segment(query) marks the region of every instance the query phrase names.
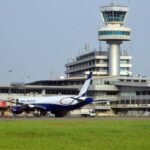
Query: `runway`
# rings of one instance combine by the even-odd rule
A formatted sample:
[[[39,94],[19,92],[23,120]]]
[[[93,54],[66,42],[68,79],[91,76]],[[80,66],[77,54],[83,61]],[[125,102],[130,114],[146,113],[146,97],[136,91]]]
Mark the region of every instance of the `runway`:
[[[94,118],[88,117],[22,117],[18,116],[20,117],[16,116],[18,117],[0,117],[0,120],[92,120],[90,121],[95,120],[150,120],[150,117],[130,117],[126,116],[124,117],[120,116],[110,117],[111,116],[105,117],[107,116],[101,117],[92,117]]]

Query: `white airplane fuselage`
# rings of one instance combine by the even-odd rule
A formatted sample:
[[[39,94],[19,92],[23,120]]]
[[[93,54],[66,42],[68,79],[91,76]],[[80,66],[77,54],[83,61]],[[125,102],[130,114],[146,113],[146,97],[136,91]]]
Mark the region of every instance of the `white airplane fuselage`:
[[[47,109],[53,109],[54,106],[57,107],[55,106],[63,108],[64,107],[69,109],[70,107],[75,106],[79,104],[86,104],[92,102],[92,99],[90,98],[84,97],[80,97],[80,100],[82,100],[82,102],[78,102],[80,101],[76,100],[77,96],[74,96],[65,95],[61,96],[57,96],[41,97],[28,97],[28,98],[26,97],[18,98],[18,102],[21,103],[31,105],[35,106],[44,107]]]
[[[37,109],[42,111],[40,112],[45,112],[44,114],[49,111],[57,115],[62,114],[63,117],[68,111],[76,109],[84,106],[92,102],[93,100],[92,98],[82,97],[80,97],[80,101],[76,100],[77,96],[50,96],[48,97],[26,97],[18,98],[17,101],[18,104],[14,104],[17,105],[12,107],[12,112],[15,114],[19,114],[23,112],[29,112],[34,109]],[[19,103],[24,104],[24,108],[21,104]]]

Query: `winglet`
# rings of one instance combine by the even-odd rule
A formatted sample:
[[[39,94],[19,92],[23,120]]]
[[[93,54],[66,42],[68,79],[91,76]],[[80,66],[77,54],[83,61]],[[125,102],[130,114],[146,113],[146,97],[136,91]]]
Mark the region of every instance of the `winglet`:
[[[87,78],[84,83],[84,84],[81,89],[78,95],[78,97],[86,96],[84,95],[86,94],[92,79],[92,74],[94,73],[90,72],[88,76],[87,77]]]

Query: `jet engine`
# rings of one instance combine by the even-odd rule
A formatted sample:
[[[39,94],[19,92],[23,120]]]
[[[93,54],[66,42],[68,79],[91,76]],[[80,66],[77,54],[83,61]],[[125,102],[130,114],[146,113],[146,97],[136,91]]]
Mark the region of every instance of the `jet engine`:
[[[21,106],[12,106],[11,109],[12,113],[16,114],[20,114],[24,112],[23,111],[26,109]]]

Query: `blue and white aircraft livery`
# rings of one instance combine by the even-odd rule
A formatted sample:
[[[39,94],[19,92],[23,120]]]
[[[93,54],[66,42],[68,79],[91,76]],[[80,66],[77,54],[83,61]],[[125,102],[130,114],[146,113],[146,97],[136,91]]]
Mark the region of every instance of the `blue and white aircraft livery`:
[[[47,114],[47,112],[52,112],[50,113],[55,114],[56,117],[62,117],[68,113],[70,111],[79,108],[92,102],[93,102],[93,99],[85,96],[91,82],[92,78],[92,72],[90,72],[87,78],[78,95],[66,95],[56,96],[38,97],[21,97],[15,100],[14,103],[15,105],[11,107],[12,113],[15,114],[20,114],[24,112],[28,113],[32,111],[38,111],[42,117],[43,114],[43,116]]]

